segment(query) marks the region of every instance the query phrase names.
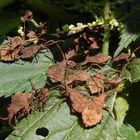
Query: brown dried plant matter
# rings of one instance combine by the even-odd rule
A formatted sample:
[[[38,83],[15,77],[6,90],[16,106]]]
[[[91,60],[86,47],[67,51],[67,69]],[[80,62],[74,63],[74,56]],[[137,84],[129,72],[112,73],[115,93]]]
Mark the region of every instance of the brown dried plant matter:
[[[11,103],[9,107],[7,108],[8,112],[8,117],[4,118],[0,117],[0,118],[4,120],[8,120],[9,125],[14,128],[15,126],[10,122],[15,118],[17,120],[18,120],[25,116],[30,112],[32,104],[33,93],[32,92],[30,93],[18,93],[12,97]]]
[[[16,36],[17,37],[13,37],[11,41],[11,45],[10,43],[3,45],[5,46],[1,48],[0,51],[0,59],[3,61],[11,61],[16,60],[20,58],[19,53],[22,47],[23,43],[23,41],[20,37]]]
[[[90,127],[95,125],[99,123],[100,123],[100,122],[103,118],[103,112],[102,114],[103,109],[105,106],[105,96],[106,98],[105,94],[101,94],[100,96],[96,97],[94,97],[92,102],[90,103],[83,109],[82,114],[82,119],[85,126],[86,127]]]
[[[23,47],[20,52],[22,60],[23,59],[25,59],[30,58],[36,55],[41,48],[42,48],[42,44],[38,45],[32,45],[28,47]]]
[[[110,58],[110,56],[105,55],[101,53],[96,54],[98,55],[90,56],[86,56],[86,57],[85,61],[80,63],[79,65],[85,65],[89,63],[91,64],[95,64],[102,65],[106,63],[107,63],[107,62]]]
[[[129,53],[122,53],[117,56],[116,57],[112,59],[112,63],[113,62],[123,61],[130,62],[128,61],[135,57],[135,53],[140,49],[140,46],[137,47],[137,48],[132,51],[132,52],[128,54]]]
[[[90,73],[86,71],[78,70],[80,71],[77,71],[74,73],[66,76],[65,82],[66,84],[70,84],[74,82],[75,81],[85,82],[86,81],[90,78]]]
[[[113,57],[112,62],[115,62],[125,60],[127,62],[128,62],[131,56],[131,54],[127,54],[121,53],[123,54],[120,54],[114,58]]]
[[[74,89],[76,88],[73,89],[67,86],[67,88],[66,89],[69,96],[72,108],[72,111],[75,112],[81,113],[84,109],[87,104],[88,104],[88,100],[86,96],[79,93],[78,90]]]
[[[41,44],[34,44],[30,45],[27,47],[25,47],[25,46],[21,48],[20,54],[20,58],[22,59],[26,59],[34,57],[40,50],[45,49],[49,49],[47,47],[57,43],[59,41],[50,40],[46,42]],[[28,41],[29,40],[25,41],[28,42]]]
[[[82,116],[83,124],[84,122],[85,127],[90,127],[95,125],[99,123],[100,123],[100,122],[103,118],[103,112],[102,114],[103,109],[105,106],[105,99],[106,95],[103,93],[98,96],[94,96],[91,102],[89,102],[88,97],[84,95],[79,92],[76,88],[71,88],[67,86],[66,88],[67,90],[68,95],[70,100],[72,111],[75,112],[80,113]]]
[[[46,42],[41,44],[34,44],[30,45],[27,47],[22,47],[20,52],[21,56],[21,59],[26,59],[34,57],[39,51],[45,49],[49,49],[46,47],[53,45],[53,44],[57,44],[58,41],[50,40]]]
[[[87,84],[89,88],[91,93],[93,94],[97,93],[104,92],[104,79],[105,79],[104,75],[97,73],[95,76],[94,75],[90,81],[87,81]]]
[[[49,92],[48,88],[42,88],[40,89],[36,92],[34,96],[34,100],[33,104],[34,108],[36,108],[40,110],[38,111],[44,110],[44,108],[45,104],[48,99],[49,94],[47,93]]]
[[[3,46],[0,50],[0,60],[3,61],[7,62],[9,61],[13,61],[21,59],[26,59],[34,57],[40,50],[44,50],[48,48],[48,46],[50,46],[58,43],[60,41],[56,41],[52,40],[46,41],[45,39],[42,41],[45,41],[39,44],[38,42],[42,39],[40,39],[35,32],[31,31],[27,34],[27,37],[30,39],[26,40],[25,39],[18,36],[13,37],[11,40],[11,42],[4,45]],[[34,45],[34,40],[37,43],[35,44]]]
[[[51,66],[48,70],[48,76],[51,80],[53,82],[60,82],[64,81],[65,74],[66,64],[66,60],[62,60],[64,61],[58,62],[54,65]]]

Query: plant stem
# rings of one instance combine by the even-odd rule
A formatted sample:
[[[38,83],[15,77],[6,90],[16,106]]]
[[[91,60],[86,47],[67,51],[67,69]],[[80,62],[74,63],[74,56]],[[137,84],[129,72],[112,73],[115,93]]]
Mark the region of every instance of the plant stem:
[[[104,31],[103,46],[102,53],[106,55],[108,55],[109,51],[109,42],[110,34],[109,21],[109,17],[110,7],[109,0],[105,0],[104,9]]]

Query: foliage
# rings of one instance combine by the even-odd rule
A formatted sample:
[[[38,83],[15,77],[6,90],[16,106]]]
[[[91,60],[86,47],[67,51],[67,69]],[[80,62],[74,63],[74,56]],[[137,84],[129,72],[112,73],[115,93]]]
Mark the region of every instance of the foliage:
[[[139,68],[140,59],[136,59],[130,63],[127,68],[131,74],[131,81],[134,82],[138,82],[140,79],[139,74],[139,70],[140,66]]]
[[[95,1],[78,0],[74,1],[66,0],[59,1],[39,0],[15,1],[6,0],[1,2],[0,9],[0,43],[0,107],[0,139],[12,140],[21,139],[27,140],[30,139],[51,139],[82,140],[89,139],[105,140],[112,139],[116,140],[127,139],[132,139],[136,140],[140,139],[140,129],[137,118],[140,116],[138,109],[139,105],[138,101],[139,97],[138,93],[136,92],[139,87],[140,79],[139,30],[136,29],[139,27],[139,3],[135,0],[129,1],[125,0],[113,1],[109,0]]]
[[[29,80],[31,79],[35,81],[35,83],[34,83],[37,88],[42,87],[45,83],[46,78],[46,73],[48,68],[52,63],[51,58],[47,58],[44,56],[45,54],[49,57],[50,53],[46,52],[48,53],[40,54],[38,57],[40,58],[34,64],[29,62],[24,62],[22,61],[10,64],[1,63],[1,70],[0,68],[1,79],[0,84],[1,82],[0,88],[1,92],[0,96],[2,97],[3,96],[7,97],[12,95],[12,94],[17,92],[20,91],[27,91],[31,90],[31,88]],[[8,88],[4,85],[9,85]]]
[[[119,46],[116,51],[115,50],[114,57],[115,57],[124,49],[128,48],[130,44],[134,42],[134,40],[135,42],[137,38],[138,39],[140,35],[136,33],[132,33],[128,31],[125,29],[121,32],[120,40],[119,45]]]
[[[13,18],[11,19],[4,19],[2,20],[1,18],[0,23],[1,32],[0,30],[0,36],[4,35],[10,31],[14,28],[18,26],[20,23],[20,18]]]
[[[58,102],[54,97],[47,103],[47,107],[46,107],[44,112],[36,112],[31,115],[28,118],[28,120],[24,119],[18,126],[17,124],[17,128],[24,128],[22,132],[22,134],[18,129],[13,132],[7,139],[8,140],[17,139],[15,138],[22,139],[24,136],[24,139],[34,138],[35,139],[44,139],[44,137],[42,136],[36,135],[37,128],[41,128],[43,127],[48,129],[50,134],[45,138],[46,140],[51,139],[64,139],[68,140],[77,139],[83,139],[81,140],[88,139],[93,139],[93,137],[98,140],[103,139],[101,138],[108,139],[123,139],[127,137],[129,138],[131,135],[131,139],[132,137],[134,138],[139,136],[137,135],[136,137],[135,131],[133,127],[124,125],[117,129],[117,125],[115,121],[112,118],[106,111],[104,112],[105,116],[105,117],[101,124],[96,126],[94,129],[86,129],[88,130],[83,129],[82,124],[78,123],[77,121],[77,117],[73,115],[70,115],[70,111],[65,103],[59,109]],[[80,135],[77,135],[77,131],[78,133]],[[48,105],[51,104],[51,106]]]

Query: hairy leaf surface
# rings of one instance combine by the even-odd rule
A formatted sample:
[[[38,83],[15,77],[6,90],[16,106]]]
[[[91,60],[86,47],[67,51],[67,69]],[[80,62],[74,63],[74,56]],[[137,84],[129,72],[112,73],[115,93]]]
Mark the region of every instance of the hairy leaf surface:
[[[116,120],[113,119],[110,114],[106,111],[103,112],[104,116],[104,117],[100,124],[97,125],[91,128],[87,128],[85,129],[80,119],[74,114],[72,114],[67,103],[60,104],[60,100],[56,98],[56,94],[58,94],[58,90],[53,90],[55,91],[51,91],[51,97],[47,103],[45,109],[45,111],[41,112],[32,112],[32,113],[28,115],[27,119],[22,119],[20,123],[17,124],[17,128],[5,139],[8,140],[27,140],[31,139],[38,140],[94,140],[119,140],[126,139],[126,138],[131,140],[132,137],[137,138],[139,137],[139,133],[136,133],[135,129],[131,126],[123,125],[121,127],[117,124]],[[43,136],[36,133],[38,129],[43,128],[44,128],[48,132],[47,136]],[[110,99],[108,101],[108,105],[111,106],[114,104],[114,100],[116,96],[115,95]]]
[[[36,82],[35,85],[36,88],[42,87],[45,83],[46,78],[46,74],[49,66],[52,64],[51,59],[49,59],[52,57],[50,52],[45,52],[47,53],[40,54],[38,57],[36,62],[30,62],[18,61],[14,63],[9,63],[9,64],[2,62],[0,62],[0,97],[3,96],[7,97],[12,95],[14,93],[23,91],[27,91],[31,90],[31,85],[29,81],[29,80],[33,80],[33,82]],[[47,58],[45,55],[45,54],[48,56]],[[48,58],[49,56],[50,58]]]
[[[78,120],[76,115],[70,113],[70,109],[66,103],[64,103],[59,106],[59,102],[60,103],[55,97],[51,98],[47,104],[44,112],[38,112],[32,113],[27,119],[29,120],[23,119],[21,122],[17,127],[17,131],[16,129],[7,139],[8,140],[20,140],[22,139],[27,140],[32,139],[36,140],[40,139],[49,140],[83,140],[87,139],[89,140],[93,140],[93,138],[96,140],[104,140],[108,139],[115,140],[118,134],[118,132],[117,127],[114,119],[110,116],[108,112],[104,111],[104,118],[101,123],[94,127],[93,128],[85,129],[80,119]],[[49,132],[48,136],[44,137],[37,135],[36,134],[36,130],[42,127],[46,128],[50,131]]]
[[[131,43],[136,40],[136,39],[140,37],[140,34],[130,32],[125,29],[126,30],[123,30],[121,35],[120,38],[119,46],[115,52],[114,55],[115,58],[123,49],[128,47],[130,43]]]

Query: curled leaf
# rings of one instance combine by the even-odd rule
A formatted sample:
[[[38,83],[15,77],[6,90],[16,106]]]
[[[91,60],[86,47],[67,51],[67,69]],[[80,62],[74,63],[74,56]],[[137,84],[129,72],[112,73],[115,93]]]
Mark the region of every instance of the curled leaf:
[[[48,75],[52,82],[60,82],[64,81],[65,72],[66,62],[64,59],[62,62],[58,62],[54,65],[51,66],[48,71]]]
[[[104,90],[104,75],[98,74],[96,74],[93,78],[92,76],[92,80],[88,81],[87,84],[89,88],[91,93],[94,94],[98,92],[100,93],[100,92]]]
[[[92,102],[87,105],[82,112],[82,118],[83,122],[85,125],[85,127],[90,127],[95,125],[99,123],[100,123],[100,122],[103,118],[103,114],[102,112],[105,105],[105,94],[103,94],[98,97],[94,97]]]
[[[113,57],[112,62],[120,61],[125,60],[127,63],[128,61],[131,56],[131,54],[128,54],[122,53],[120,54],[114,58]]]
[[[22,46],[19,46],[13,49],[13,47],[12,46],[7,44],[8,45],[6,45],[0,49],[0,60],[5,61],[11,61],[18,60],[20,58],[19,54],[21,47]]]
[[[11,61],[18,60],[20,57],[19,53],[22,47],[23,43],[23,41],[20,37],[16,36],[14,37],[13,37],[10,44],[5,44],[0,50],[0,59],[3,61]]]
[[[86,96],[82,94],[81,94],[75,89],[74,89],[67,87],[67,91],[69,95],[69,97],[71,102],[72,110],[75,112],[81,113],[85,107],[88,103],[88,100]]]
[[[105,55],[101,53],[98,54],[94,56],[87,56],[86,58],[86,62],[89,63],[103,64],[107,62],[109,60],[110,56]]]
[[[81,65],[85,65],[89,63],[93,64],[97,64],[102,65],[106,63],[110,58],[110,56],[105,55],[101,53],[96,54],[98,55],[90,56],[86,56],[86,60],[83,62],[79,64]]]
[[[65,84],[70,84],[75,81],[78,81],[83,82],[88,80],[90,76],[90,73],[89,72],[80,70],[81,71],[77,71],[73,74],[67,76],[65,82],[67,83]]]
[[[16,48],[18,46],[23,45],[23,41],[24,42],[22,38],[18,36],[16,36],[12,38],[11,43],[12,49]]]
[[[20,52],[22,60],[23,59],[25,59],[30,58],[37,54],[37,53],[40,49],[42,46],[43,45],[32,45],[29,47],[23,47]]]
[[[17,94],[12,97],[12,98],[10,106],[7,108],[8,112],[8,117],[6,118],[2,118],[0,119],[8,120],[9,125],[13,127],[14,127],[11,123],[12,119],[15,118],[18,120],[22,118],[24,116],[28,114],[31,109],[32,97],[32,93],[26,93],[28,94],[24,93],[19,93]]]

